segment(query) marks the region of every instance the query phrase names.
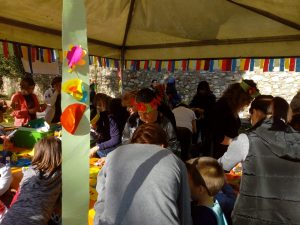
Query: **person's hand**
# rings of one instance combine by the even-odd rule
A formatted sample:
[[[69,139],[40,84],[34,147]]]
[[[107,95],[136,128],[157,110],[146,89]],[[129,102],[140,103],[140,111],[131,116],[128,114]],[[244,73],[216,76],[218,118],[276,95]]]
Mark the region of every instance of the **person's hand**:
[[[34,114],[38,111],[34,108],[30,108],[32,109],[28,109],[28,111],[30,114]]]
[[[45,111],[46,107],[47,109],[47,104],[40,104],[40,110],[41,112]]]
[[[103,157],[99,159],[95,164],[96,165],[100,167],[101,167],[105,164],[106,158],[107,157]]]
[[[95,146],[94,147],[90,149],[89,156],[91,158],[93,158],[98,150],[99,150],[99,148],[97,145]]]

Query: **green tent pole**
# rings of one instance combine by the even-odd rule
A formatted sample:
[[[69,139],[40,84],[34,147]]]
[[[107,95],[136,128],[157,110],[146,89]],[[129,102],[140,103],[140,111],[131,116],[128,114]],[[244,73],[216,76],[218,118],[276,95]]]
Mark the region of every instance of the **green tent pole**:
[[[83,65],[76,65],[76,68],[71,72],[69,71],[68,62],[66,56],[63,57],[63,84],[70,79],[78,79],[82,81],[85,91],[87,92],[86,101],[81,102],[74,98],[73,96],[62,91],[62,109],[63,113],[66,108],[72,104],[79,104],[87,106],[82,118],[77,118],[80,122],[74,134],[69,133],[64,127],[62,131],[62,180],[63,184],[62,191],[62,225],[83,225],[87,224],[88,218],[89,196],[89,159],[88,154],[90,146],[90,128],[89,121],[90,117],[89,104],[89,99],[88,54],[88,53],[82,58],[87,62]],[[86,17],[84,0],[63,0],[62,31],[62,47],[64,52],[70,51],[70,45],[78,46],[87,51]]]

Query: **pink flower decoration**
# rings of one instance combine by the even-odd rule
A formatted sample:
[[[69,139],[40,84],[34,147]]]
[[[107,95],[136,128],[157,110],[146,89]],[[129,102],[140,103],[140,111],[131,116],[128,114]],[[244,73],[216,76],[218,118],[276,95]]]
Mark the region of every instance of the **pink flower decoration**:
[[[68,65],[70,69],[69,68],[69,72],[71,72],[75,69],[76,65],[83,65],[85,64],[85,60],[83,60],[83,58],[86,54],[86,51],[81,48],[81,46],[77,45],[73,46],[72,44],[69,49],[70,49],[67,53],[66,57],[68,61]]]

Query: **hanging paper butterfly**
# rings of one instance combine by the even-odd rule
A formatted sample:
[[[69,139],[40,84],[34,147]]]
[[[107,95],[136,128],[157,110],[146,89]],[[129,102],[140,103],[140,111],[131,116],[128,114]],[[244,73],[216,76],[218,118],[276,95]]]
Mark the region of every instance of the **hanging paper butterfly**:
[[[66,57],[68,61],[69,72],[73,72],[73,71],[76,67],[76,65],[85,65],[86,62],[85,61],[83,58],[87,53],[86,54],[86,50],[82,49],[80,45],[70,45],[69,50],[70,48],[70,50],[66,52]]]
[[[86,109],[86,105],[75,103],[76,104],[72,104],[66,107],[63,112],[60,119],[61,119],[61,123],[65,130],[71,134],[73,134],[75,133],[80,121],[84,114],[84,112]]]

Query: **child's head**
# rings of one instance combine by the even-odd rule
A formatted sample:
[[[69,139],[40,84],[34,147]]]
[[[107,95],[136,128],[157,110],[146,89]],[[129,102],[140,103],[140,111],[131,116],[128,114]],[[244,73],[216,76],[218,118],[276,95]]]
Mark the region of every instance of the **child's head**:
[[[154,123],[155,124],[150,123],[148,124],[143,124],[138,127],[133,134],[133,135],[131,139],[131,143],[151,144],[161,145],[162,146],[166,148],[167,146],[168,148],[167,135],[166,133],[158,124]]]
[[[34,154],[32,162],[32,166],[35,166],[35,168],[42,172],[46,174],[51,174],[55,172],[56,170],[60,168],[61,164],[61,142],[58,138],[54,137],[45,137],[35,144],[34,149]]]
[[[209,157],[201,157],[199,158],[195,158],[190,160],[186,162],[186,164],[189,176],[189,182],[191,190],[191,193],[193,200],[199,201],[199,199],[203,199],[205,197],[212,197],[216,195],[220,191],[224,184],[225,180],[224,173],[223,169],[216,159]]]
[[[28,76],[27,76],[23,78],[20,83],[20,88],[23,95],[29,95],[33,93],[35,87],[35,83],[32,77]]]

